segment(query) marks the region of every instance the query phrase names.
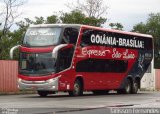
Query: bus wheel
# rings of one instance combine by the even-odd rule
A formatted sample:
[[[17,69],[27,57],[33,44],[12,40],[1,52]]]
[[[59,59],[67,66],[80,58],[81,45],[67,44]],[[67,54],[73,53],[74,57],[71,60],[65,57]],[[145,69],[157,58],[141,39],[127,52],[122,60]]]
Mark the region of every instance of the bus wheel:
[[[120,94],[130,94],[131,93],[132,85],[131,87],[131,82],[128,78],[126,81],[126,83],[124,89],[121,89],[117,90],[117,93]]]
[[[107,90],[95,90],[93,91],[92,91],[94,95],[104,95],[108,94],[109,91]]]
[[[124,90],[123,90],[125,94],[130,94],[131,93],[132,85],[131,87],[131,82],[128,78],[126,81],[126,84]]]
[[[78,96],[83,95],[83,90],[81,81],[77,79],[74,84],[74,90],[73,91],[69,91],[69,95],[72,96]]]
[[[133,94],[137,94],[139,87],[138,82],[136,81],[134,81],[132,87],[131,93]]]
[[[49,94],[48,93],[47,91],[37,91],[37,93],[38,93],[40,97],[45,97]]]

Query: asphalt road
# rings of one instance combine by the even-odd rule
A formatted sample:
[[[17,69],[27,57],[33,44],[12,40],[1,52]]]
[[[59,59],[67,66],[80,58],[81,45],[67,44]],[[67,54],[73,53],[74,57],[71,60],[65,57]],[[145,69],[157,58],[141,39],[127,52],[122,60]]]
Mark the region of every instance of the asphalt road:
[[[123,94],[110,93],[107,95],[97,95],[99,96],[93,95],[94,94],[88,92],[83,96],[75,97],[71,97],[66,93],[60,93],[53,95],[47,96],[49,97],[43,98],[39,97],[37,94],[17,95],[0,95],[0,114],[109,114],[113,113],[115,114],[119,113],[114,109],[123,109],[123,108],[127,109],[128,113],[130,114],[133,109],[140,108],[147,108],[145,109],[154,108],[159,108],[155,113],[160,113],[160,96],[160,92],[140,92],[137,94],[121,95]],[[122,112],[122,114],[126,114],[126,112]],[[139,114],[138,112],[135,113]]]

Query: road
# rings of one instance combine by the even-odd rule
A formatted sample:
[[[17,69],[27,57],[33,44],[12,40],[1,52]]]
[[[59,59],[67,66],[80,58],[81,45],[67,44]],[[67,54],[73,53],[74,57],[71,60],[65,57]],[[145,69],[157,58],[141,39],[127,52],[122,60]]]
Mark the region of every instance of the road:
[[[137,94],[131,94],[127,95],[117,94],[113,92],[108,94],[109,95],[100,95],[96,96],[91,93],[87,92],[83,96],[75,97],[71,97],[66,93],[60,93],[53,95],[47,96],[49,97],[43,98],[39,97],[37,94],[17,95],[0,95],[0,113],[6,114],[8,114],[3,112],[7,111],[10,112],[14,112],[16,113],[7,113],[9,114],[60,114],[108,114],[113,113],[113,109],[118,108],[126,108],[130,109],[135,108],[144,108],[142,107],[151,108],[160,108],[160,92],[146,92],[142,91],[144,92],[140,92]]]

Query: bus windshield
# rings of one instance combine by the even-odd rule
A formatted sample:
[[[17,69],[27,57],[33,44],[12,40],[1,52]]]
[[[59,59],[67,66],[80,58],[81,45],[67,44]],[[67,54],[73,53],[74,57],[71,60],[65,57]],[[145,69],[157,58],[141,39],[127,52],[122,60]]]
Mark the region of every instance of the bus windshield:
[[[56,45],[58,42],[60,38],[61,28],[45,27],[32,27],[34,28],[29,28],[26,33],[23,41],[23,45],[28,46],[45,46]]]
[[[56,67],[55,66],[55,61],[52,57],[52,53],[24,53],[24,52],[20,54],[20,72],[21,74],[30,75],[41,75],[52,74],[50,73],[55,72]]]

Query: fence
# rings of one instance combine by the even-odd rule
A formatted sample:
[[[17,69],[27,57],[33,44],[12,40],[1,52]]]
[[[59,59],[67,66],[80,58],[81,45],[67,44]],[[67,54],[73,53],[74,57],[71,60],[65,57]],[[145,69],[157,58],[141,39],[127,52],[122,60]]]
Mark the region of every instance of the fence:
[[[18,67],[18,62],[16,61],[12,61],[0,60],[0,93],[2,93],[15,92],[13,93],[18,92],[17,83]]]
[[[156,69],[155,74],[155,80],[156,90],[160,90],[160,69]]]

